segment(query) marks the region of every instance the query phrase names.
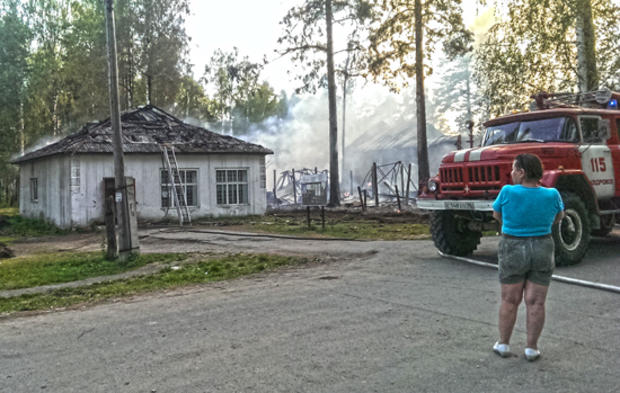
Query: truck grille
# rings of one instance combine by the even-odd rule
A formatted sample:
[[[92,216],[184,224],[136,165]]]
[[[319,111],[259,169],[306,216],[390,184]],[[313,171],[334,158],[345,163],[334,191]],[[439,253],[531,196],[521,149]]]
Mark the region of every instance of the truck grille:
[[[476,165],[472,166],[444,167],[440,168],[440,181],[441,193],[454,195],[458,194],[471,196],[489,194],[495,195],[500,189],[503,184],[499,165]]]

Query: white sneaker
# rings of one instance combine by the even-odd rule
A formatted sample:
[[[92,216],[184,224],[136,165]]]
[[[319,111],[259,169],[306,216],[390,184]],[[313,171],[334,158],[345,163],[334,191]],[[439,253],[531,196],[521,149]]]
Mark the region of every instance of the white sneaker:
[[[540,356],[540,351],[536,349],[531,348],[527,347],[529,348],[525,348],[525,353],[524,351],[525,358],[529,361],[533,361],[537,360]]]
[[[508,344],[504,344],[497,342],[493,345],[493,351],[501,357],[505,358],[510,356],[511,352],[510,353],[510,348]]]

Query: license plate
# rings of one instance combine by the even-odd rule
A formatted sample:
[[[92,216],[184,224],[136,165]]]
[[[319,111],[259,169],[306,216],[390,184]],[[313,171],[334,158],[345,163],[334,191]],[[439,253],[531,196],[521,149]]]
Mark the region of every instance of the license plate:
[[[474,203],[472,202],[458,201],[446,201],[444,205],[446,209],[461,210],[474,210]]]

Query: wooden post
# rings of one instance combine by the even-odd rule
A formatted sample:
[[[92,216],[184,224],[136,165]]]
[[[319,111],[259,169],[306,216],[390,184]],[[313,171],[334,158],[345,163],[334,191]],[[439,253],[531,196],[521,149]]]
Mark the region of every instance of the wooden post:
[[[364,197],[364,201],[363,203],[366,208],[367,206],[367,190],[364,189],[363,192]]]
[[[274,168],[273,173],[273,194],[274,200],[276,203],[277,205],[277,201],[276,188],[277,190],[276,183],[276,171]]]
[[[104,218],[106,230],[107,246],[106,258],[110,260],[116,259],[118,255],[118,251],[117,236],[115,224],[115,204],[113,195],[109,195],[105,200],[105,212]]]
[[[322,230],[325,230],[325,211],[324,206],[321,206],[321,212],[322,226]]]
[[[401,189],[400,187],[401,192],[404,192],[405,188],[404,183],[405,179],[404,178],[404,167],[401,162],[400,166],[400,170],[401,184]]]
[[[366,210],[364,202],[364,200],[360,186],[358,186],[357,189],[359,194],[361,207],[363,212]]]
[[[398,186],[396,184],[395,186],[396,195],[397,199],[398,209],[400,212],[401,208],[401,202],[399,194]]]
[[[378,207],[379,205],[378,185],[377,174],[377,166],[375,162],[373,162],[372,169],[372,182],[373,192],[375,200],[375,207]]]
[[[409,193],[410,189],[409,188],[411,180],[411,163],[409,163],[408,168],[408,173],[406,186],[405,203],[407,206],[409,203]]]
[[[311,227],[310,209],[310,206],[307,206],[307,224],[309,230]]]
[[[296,186],[295,175],[295,171],[293,167],[292,172],[292,180],[293,188],[294,204],[297,204],[297,199]]]

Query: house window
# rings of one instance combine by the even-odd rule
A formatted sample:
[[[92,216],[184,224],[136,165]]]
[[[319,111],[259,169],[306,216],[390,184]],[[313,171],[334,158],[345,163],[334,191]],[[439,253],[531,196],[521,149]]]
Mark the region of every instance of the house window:
[[[266,168],[264,158],[263,159],[260,164],[260,176],[261,176],[260,180],[260,184],[261,188],[266,189]]]
[[[197,206],[197,170],[183,169],[179,169],[179,177],[178,184],[175,179],[175,185],[181,196],[185,194],[187,206]],[[167,169],[162,169],[160,178],[161,190],[161,207],[175,207],[172,203],[172,195],[173,189]]]
[[[33,202],[37,202],[39,198],[38,197],[38,178],[30,178],[30,191],[31,201]]]
[[[71,192],[74,193],[79,193],[80,191],[80,164],[79,160],[73,159],[71,161]]]
[[[247,169],[223,169],[221,170],[216,170],[216,182],[217,204],[220,205],[231,205],[248,204],[248,173]]]

